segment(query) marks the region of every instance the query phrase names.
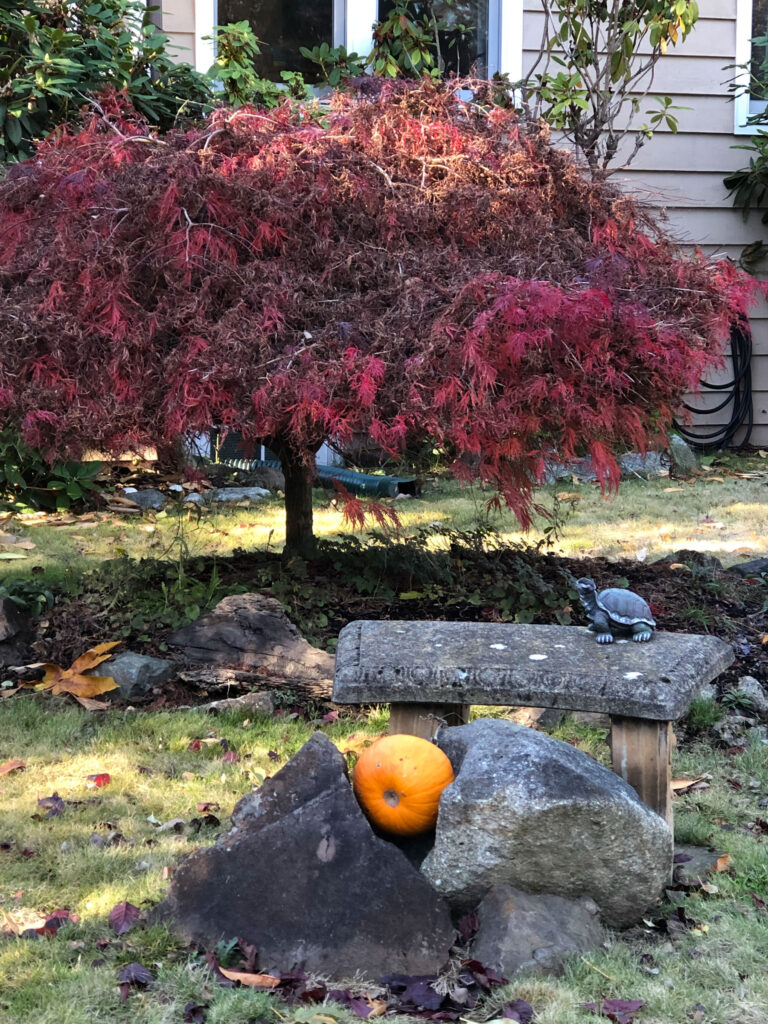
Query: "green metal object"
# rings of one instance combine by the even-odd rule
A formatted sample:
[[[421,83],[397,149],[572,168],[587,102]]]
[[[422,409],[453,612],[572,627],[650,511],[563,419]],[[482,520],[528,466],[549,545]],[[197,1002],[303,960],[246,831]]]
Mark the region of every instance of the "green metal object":
[[[345,488],[353,494],[379,498],[395,498],[399,493],[416,494],[416,477],[400,477],[365,474],[334,466],[316,466],[316,485],[332,489],[334,480],[338,480]],[[236,469],[247,471],[267,467],[280,469],[281,465],[279,460],[222,459],[221,463]]]

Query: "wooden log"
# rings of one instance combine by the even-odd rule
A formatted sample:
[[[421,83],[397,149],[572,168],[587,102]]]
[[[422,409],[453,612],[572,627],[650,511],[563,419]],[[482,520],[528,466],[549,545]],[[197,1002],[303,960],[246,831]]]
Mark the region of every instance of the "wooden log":
[[[470,706],[465,704],[433,704],[411,703],[395,703],[390,705],[389,733],[414,735],[431,740],[442,726],[465,725],[469,720]]]
[[[634,788],[641,800],[667,821],[671,829],[673,824],[671,776],[671,751],[674,744],[674,735],[671,721],[658,721],[613,715],[611,719],[611,729],[610,744],[613,770]]]

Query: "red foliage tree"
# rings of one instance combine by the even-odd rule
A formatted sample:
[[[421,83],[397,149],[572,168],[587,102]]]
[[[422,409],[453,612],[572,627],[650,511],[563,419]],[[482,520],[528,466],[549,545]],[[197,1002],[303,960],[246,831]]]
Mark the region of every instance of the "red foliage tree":
[[[386,451],[397,454],[412,437],[429,437],[455,455],[457,473],[493,481],[523,523],[528,521],[533,486],[550,454],[566,458],[589,451],[604,486],[617,483],[616,446],[646,447],[662,441],[682,396],[720,352],[731,321],[751,303],[752,285],[732,265],[682,253],[637,204],[605,183],[588,181],[568,154],[553,147],[541,127],[523,125],[514,112],[490,105],[481,89],[466,103],[457,83],[365,84],[321,115],[289,101],[275,110],[219,110],[203,129],[154,137],[118,104],[77,134],[63,132],[45,142],[36,161],[15,166],[0,185],[0,418],[18,425],[27,441],[53,454],[77,455],[85,446],[114,451],[149,443],[167,445],[216,423],[240,428],[247,439],[268,438],[286,469],[287,546],[305,548],[312,540],[310,478],[313,453],[326,437],[344,443],[364,431]]]

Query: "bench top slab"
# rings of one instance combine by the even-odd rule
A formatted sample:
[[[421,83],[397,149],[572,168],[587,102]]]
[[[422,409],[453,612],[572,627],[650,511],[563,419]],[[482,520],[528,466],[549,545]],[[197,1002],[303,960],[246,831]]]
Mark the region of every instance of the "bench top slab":
[[[337,703],[461,703],[483,705],[518,705],[604,712],[615,715],[671,722],[684,714],[697,691],[731,664],[735,656],[729,644],[712,636],[657,632],[647,644],[621,640],[602,646],[585,627],[433,621],[358,621],[349,623],[340,633],[337,650],[333,698]]]

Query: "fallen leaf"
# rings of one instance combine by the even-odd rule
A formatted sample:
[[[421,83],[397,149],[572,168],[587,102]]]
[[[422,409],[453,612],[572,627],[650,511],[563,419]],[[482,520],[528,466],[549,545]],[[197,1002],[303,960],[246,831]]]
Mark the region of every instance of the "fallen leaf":
[[[333,709],[326,714],[322,716],[322,721],[331,723],[332,722],[336,722],[339,718],[339,710]]]
[[[17,771],[24,770],[26,766],[25,762],[18,759],[9,760],[0,765],[0,776],[7,775]]]
[[[558,501],[570,501],[574,502],[582,500],[582,494],[578,492],[559,492],[554,495]]]
[[[14,688],[0,690],[0,698],[4,699],[12,696],[21,691],[21,687],[16,687]]]
[[[88,711],[94,711],[107,710],[110,706],[108,703],[95,700],[90,698],[73,695],[76,701]]]
[[[189,742],[187,749],[191,751],[200,751],[202,748],[202,744],[200,739],[196,739]]]
[[[82,698],[91,698],[119,687],[112,677],[83,675],[83,673],[97,666],[110,657],[109,651],[122,641],[116,641],[98,645],[90,649],[74,661],[70,668],[65,669],[54,663],[43,663],[44,675],[42,683],[25,683],[21,685],[39,690],[50,690],[54,696],[66,693]]]
[[[634,1013],[645,1005],[644,1001],[636,1000],[612,999],[603,999],[601,1003],[589,1003],[583,1004],[585,1009],[605,1017],[617,1024],[634,1024]]]
[[[38,798],[37,803],[38,807],[47,811],[46,817],[50,818],[63,814],[65,810],[65,804],[63,799],[55,791],[50,797]]]
[[[694,789],[699,790],[711,788],[707,780],[711,779],[710,773],[705,773],[693,779],[684,778],[672,779],[671,784],[673,792],[678,795],[693,791]]]
[[[669,566],[670,570],[674,570],[677,571],[681,570],[691,572],[691,567],[683,563],[671,563]]]
[[[133,962],[122,968],[118,973],[117,978],[119,985],[121,996],[121,1001],[125,1002],[129,996],[131,988],[142,988],[146,987],[154,981],[154,977],[149,970],[139,963]]]
[[[42,926],[35,929],[40,935],[55,935],[62,926],[68,923],[77,923],[80,919],[75,915],[71,914],[69,910],[61,909],[53,912],[47,916]]]
[[[245,972],[231,971],[223,967],[219,966],[219,970],[222,975],[229,980],[236,982],[248,987],[266,988],[269,989],[277,987],[280,983],[280,978],[267,974],[254,974]]]
[[[673,486],[669,487],[662,488],[665,493],[678,492],[682,491],[684,488],[677,486]]]
[[[128,902],[124,901],[115,906],[110,913],[108,919],[109,924],[117,936],[127,933],[133,928],[140,916],[139,908]]]
[[[102,788],[110,784],[111,780],[111,776],[107,773],[98,773],[96,774],[88,775],[85,780],[96,788]]]
[[[229,750],[222,754],[219,760],[226,763],[235,763],[239,761],[239,756],[235,751]]]
[[[202,813],[220,811],[220,803],[213,801],[201,801],[196,804],[196,810]]]

